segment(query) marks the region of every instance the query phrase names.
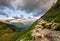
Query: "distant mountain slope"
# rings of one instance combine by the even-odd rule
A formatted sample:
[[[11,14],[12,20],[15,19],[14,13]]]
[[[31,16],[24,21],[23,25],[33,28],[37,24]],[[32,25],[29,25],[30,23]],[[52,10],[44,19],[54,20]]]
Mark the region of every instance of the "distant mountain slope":
[[[4,23],[0,21],[0,30],[3,29],[8,29],[8,28],[14,31],[17,31],[19,29],[15,26],[7,23]]]
[[[19,32],[16,31],[18,31],[17,27],[10,24],[4,23],[0,21],[0,41],[15,41],[15,37],[16,39],[18,34],[19,36]]]

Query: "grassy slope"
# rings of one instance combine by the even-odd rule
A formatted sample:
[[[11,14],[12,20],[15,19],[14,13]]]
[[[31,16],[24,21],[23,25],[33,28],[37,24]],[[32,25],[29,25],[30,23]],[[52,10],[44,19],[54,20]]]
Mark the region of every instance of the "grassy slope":
[[[56,4],[57,5],[54,5],[48,12],[47,11],[45,15],[41,17],[43,19],[48,22],[55,21],[53,22],[59,23],[59,26],[54,30],[59,30],[60,32],[60,0],[58,0]]]
[[[38,24],[38,20],[40,19],[37,20],[32,24],[20,32],[19,38],[15,41],[20,41],[20,39],[27,38],[27,39],[31,38],[29,30],[30,32],[34,27],[34,26]]]
[[[45,21],[51,22],[53,20],[56,22],[60,23],[60,0],[57,0],[59,1],[55,4],[57,5],[55,5],[47,12],[46,13],[43,17],[42,15],[42,19],[47,20]]]
[[[1,22],[0,23],[0,41],[15,41],[17,37],[19,34],[19,32],[14,32],[17,31],[16,27],[12,25]]]
[[[32,28],[33,30],[32,26],[33,27],[39,22],[35,21],[36,22],[30,25],[30,26],[23,30],[19,32],[16,32],[16,30],[17,30],[15,26],[1,22],[0,23],[0,41],[16,41],[20,38],[23,38],[25,36],[28,38],[29,35],[30,37],[30,33],[26,33],[29,32]],[[15,29],[15,30],[14,31],[14,29]],[[7,35],[6,36],[6,34],[7,34]],[[24,35],[24,34],[25,34],[26,35]]]

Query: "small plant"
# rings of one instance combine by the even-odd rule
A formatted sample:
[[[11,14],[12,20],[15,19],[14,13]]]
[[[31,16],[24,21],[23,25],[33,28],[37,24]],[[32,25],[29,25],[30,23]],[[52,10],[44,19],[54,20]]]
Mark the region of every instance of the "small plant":
[[[56,31],[60,31],[60,25],[55,28]]]

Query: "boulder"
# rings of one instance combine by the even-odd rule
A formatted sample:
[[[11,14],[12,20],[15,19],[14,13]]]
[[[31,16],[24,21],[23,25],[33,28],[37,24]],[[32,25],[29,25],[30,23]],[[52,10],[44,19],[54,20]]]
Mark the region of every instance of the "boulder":
[[[52,29],[51,28],[52,23],[47,23],[44,27],[48,29]]]

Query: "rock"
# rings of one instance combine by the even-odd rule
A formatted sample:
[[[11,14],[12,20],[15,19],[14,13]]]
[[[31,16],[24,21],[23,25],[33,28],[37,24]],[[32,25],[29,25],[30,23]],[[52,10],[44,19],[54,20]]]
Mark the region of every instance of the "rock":
[[[58,24],[54,23],[51,23],[53,22],[49,23],[45,22],[42,18],[41,20],[38,21],[40,21],[31,32],[32,32],[32,35],[30,35],[34,37],[33,38],[31,41],[60,41],[60,31],[51,30],[51,28],[53,28]]]
[[[36,24],[35,29],[41,29],[39,30],[43,29],[43,26],[39,25],[37,25]]]
[[[44,26],[48,29],[52,29],[51,28],[52,23],[48,23]]]
[[[48,23],[42,19],[40,19],[38,25],[44,24]]]
[[[36,36],[41,39],[43,37],[40,36]]]
[[[45,38],[44,38],[40,41],[51,41],[49,39]]]
[[[32,35],[32,40],[36,40],[37,39],[33,36]]]
[[[36,30],[36,32],[39,32],[39,30]]]
[[[43,26],[39,25],[36,25],[35,28],[41,28]]]
[[[41,22],[37,25],[43,25],[47,24],[47,22]]]
[[[53,27],[57,25],[57,23],[54,23],[50,26]]]
[[[50,26],[53,28],[50,28],[54,30],[56,27],[57,26],[59,25],[56,23],[54,23]]]
[[[60,36],[57,37],[60,39]]]
[[[44,34],[41,35],[43,39],[45,36]]]

